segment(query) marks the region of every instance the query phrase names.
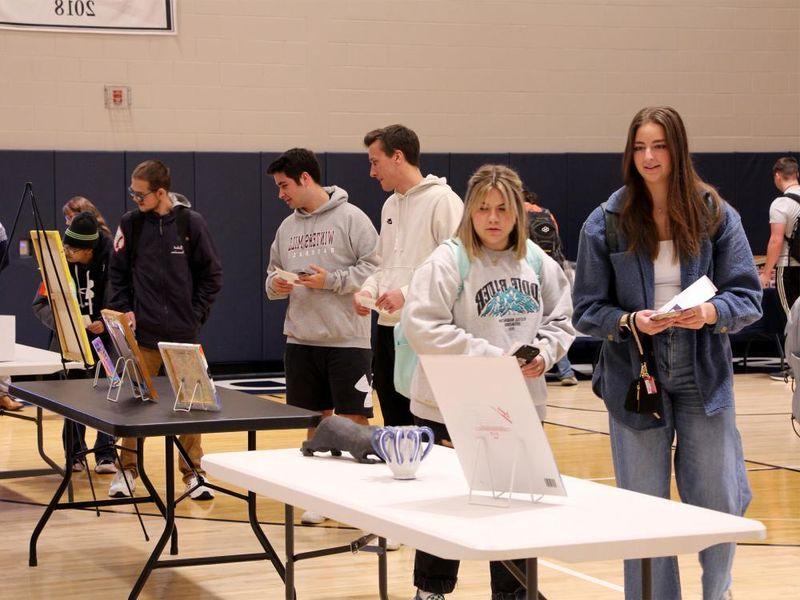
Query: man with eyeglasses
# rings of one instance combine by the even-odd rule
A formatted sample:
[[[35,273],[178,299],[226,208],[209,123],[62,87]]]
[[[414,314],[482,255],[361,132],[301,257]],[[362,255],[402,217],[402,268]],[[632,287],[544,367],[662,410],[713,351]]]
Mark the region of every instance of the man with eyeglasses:
[[[112,288],[110,307],[127,314],[133,327],[143,357],[144,367],[152,377],[163,367],[157,342],[197,343],[200,328],[209,316],[211,306],[222,285],[222,268],[205,219],[198,213],[174,202],[174,195],[170,193],[171,181],[169,168],[158,160],[148,160],[138,165],[132,172],[129,195],[138,208],[123,215],[116,233],[109,274]],[[123,497],[131,494],[138,473],[135,453],[122,450],[121,466],[109,489],[109,497]],[[179,465],[188,494],[194,500],[211,500],[215,495],[181,458]],[[180,435],[179,440],[192,461],[194,469],[202,478],[204,474],[199,465],[203,454],[200,434]],[[125,438],[121,442],[122,447],[133,450],[137,440]]]

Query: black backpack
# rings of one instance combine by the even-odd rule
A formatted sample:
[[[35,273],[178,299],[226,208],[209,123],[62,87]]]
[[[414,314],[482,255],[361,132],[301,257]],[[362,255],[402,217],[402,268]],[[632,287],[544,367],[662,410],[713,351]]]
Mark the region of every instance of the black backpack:
[[[549,256],[561,265],[564,260],[561,241],[556,224],[551,212],[545,208],[538,212],[528,212],[528,236],[535,243]]]
[[[798,225],[800,225],[800,215],[795,219],[795,223],[789,236],[785,235],[784,236],[788,244],[788,255],[790,258],[800,262],[800,235],[798,235]],[[787,197],[800,204],[800,195],[794,193],[784,192],[783,196]]]

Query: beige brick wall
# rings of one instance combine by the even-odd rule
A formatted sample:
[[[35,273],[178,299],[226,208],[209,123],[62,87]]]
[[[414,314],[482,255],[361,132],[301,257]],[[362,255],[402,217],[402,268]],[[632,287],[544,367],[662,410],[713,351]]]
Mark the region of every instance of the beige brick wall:
[[[417,130],[427,151],[488,152],[620,151],[631,115],[645,104],[672,104],[684,115],[696,151],[800,151],[800,0],[564,0],[560,1],[330,0],[178,0],[178,36],[130,36],[0,31],[0,148],[63,149],[279,150],[301,144],[322,151],[360,151],[362,135],[371,128],[399,121]],[[130,111],[108,111],[103,104],[103,84],[131,85],[134,105]]]

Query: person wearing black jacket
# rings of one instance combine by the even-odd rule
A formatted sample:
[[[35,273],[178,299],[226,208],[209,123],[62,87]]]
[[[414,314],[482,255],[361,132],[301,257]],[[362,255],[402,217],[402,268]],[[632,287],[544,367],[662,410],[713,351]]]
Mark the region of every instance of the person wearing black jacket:
[[[85,328],[90,339],[100,336],[105,347],[110,347],[110,341],[105,331],[100,312],[108,299],[108,267],[112,246],[112,239],[101,232],[96,218],[89,212],[82,212],[72,218],[63,237],[64,250],[75,285],[81,314],[89,317],[90,323]],[[95,444],[95,472],[102,474],[115,473],[114,436],[98,431]],[[50,351],[59,352],[59,341],[55,331],[54,318],[45,287],[41,284],[33,302],[33,312],[40,321],[51,330]],[[85,425],[65,419],[63,433],[65,444],[67,427],[74,426],[73,453],[85,450]],[[81,471],[89,464],[83,459],[74,461],[73,471]],[[85,371],[71,371],[81,377],[87,376]]]
[[[222,285],[222,268],[206,222],[199,213],[183,206],[174,206],[170,195],[171,179],[168,167],[158,160],[148,160],[138,165],[132,172],[129,193],[138,208],[123,215],[115,236],[110,268],[112,293],[110,307],[127,314],[133,327],[149,376],[156,376],[163,365],[157,342],[197,343],[200,328],[209,316],[211,306]],[[121,469],[110,486],[109,497],[129,496],[138,474],[135,453],[122,450]],[[188,494],[195,500],[213,499],[213,491],[195,477],[191,467],[181,459],[179,465]],[[178,438],[192,461],[194,469],[203,477],[199,462],[203,454],[200,434],[187,434]],[[136,440],[124,438],[121,442],[123,448],[134,449]]]

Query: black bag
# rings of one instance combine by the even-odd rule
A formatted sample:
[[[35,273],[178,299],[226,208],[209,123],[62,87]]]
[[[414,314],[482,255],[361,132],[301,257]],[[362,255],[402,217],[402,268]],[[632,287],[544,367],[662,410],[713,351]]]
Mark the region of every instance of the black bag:
[[[797,218],[790,235],[789,236],[785,235],[784,236],[788,244],[788,256],[796,261],[800,262],[800,231],[798,231],[800,224],[800,218]],[[800,195],[784,192],[784,196],[789,198],[800,204]]]
[[[529,238],[540,247],[552,258],[559,264],[563,264],[564,259],[561,242],[557,227],[550,211],[545,208],[538,212],[528,212],[529,224],[528,222]]]
[[[625,410],[639,414],[650,414],[657,419],[661,419],[663,412],[663,404],[661,394],[654,377],[649,373],[647,359],[635,325],[634,312],[628,315],[627,323],[636,343],[641,363],[639,376],[630,384],[625,401]]]

